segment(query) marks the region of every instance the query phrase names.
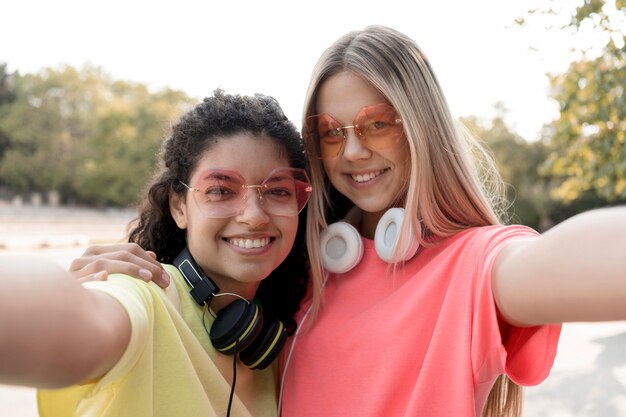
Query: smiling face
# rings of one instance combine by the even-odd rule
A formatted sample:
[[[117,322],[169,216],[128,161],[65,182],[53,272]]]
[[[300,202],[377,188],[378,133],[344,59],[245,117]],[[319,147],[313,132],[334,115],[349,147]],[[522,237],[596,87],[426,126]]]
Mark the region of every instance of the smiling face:
[[[170,209],[179,228],[186,229],[187,241],[191,254],[207,275],[213,279],[223,292],[233,292],[248,298],[252,298],[260,281],[268,276],[288,255],[293,245],[298,225],[298,216],[277,216],[266,213],[256,197],[258,192],[254,188],[246,190],[247,196],[241,210],[230,218],[209,218],[194,198],[194,191],[189,191],[182,197],[174,194],[170,200]],[[189,179],[189,185],[194,188],[207,170],[219,169],[239,172],[245,184],[260,184],[272,170],[289,166],[283,150],[270,138],[254,137],[248,134],[239,133],[229,137],[221,138],[204,153],[193,170]]]
[[[403,138],[391,147],[376,151],[368,149],[358,137],[353,129],[346,129],[347,134],[342,153],[335,158],[323,160],[324,168],[333,186],[362,210],[364,221],[375,224],[388,208],[398,204],[404,194],[409,175],[410,165],[410,156],[407,141]],[[319,114],[328,114],[343,126],[351,126],[355,117],[363,107],[387,102],[385,98],[365,80],[350,72],[344,71],[329,77],[320,87],[316,103],[316,109]],[[367,237],[369,232],[361,230]]]

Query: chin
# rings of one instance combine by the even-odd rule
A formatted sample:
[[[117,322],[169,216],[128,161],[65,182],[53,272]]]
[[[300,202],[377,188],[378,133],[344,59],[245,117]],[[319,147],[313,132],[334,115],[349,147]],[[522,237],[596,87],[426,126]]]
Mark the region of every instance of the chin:
[[[378,201],[364,201],[356,202],[355,205],[364,212],[373,213],[383,212],[392,207],[392,204],[386,201],[382,202],[380,198]]]
[[[259,282],[263,280],[269,276],[273,269],[269,268],[257,267],[251,266],[253,267],[239,268],[235,272],[234,270],[232,275],[237,281],[241,282],[252,283]]]

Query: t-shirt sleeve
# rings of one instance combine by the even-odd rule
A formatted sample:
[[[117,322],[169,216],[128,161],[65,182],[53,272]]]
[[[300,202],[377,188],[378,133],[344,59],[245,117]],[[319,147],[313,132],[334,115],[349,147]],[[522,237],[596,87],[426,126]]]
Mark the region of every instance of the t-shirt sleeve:
[[[505,322],[498,313],[492,291],[491,271],[497,256],[511,239],[532,237],[537,235],[536,231],[523,226],[506,226],[492,228],[483,238],[487,239],[485,258],[481,264],[476,285],[475,310],[476,314],[473,324],[473,357],[475,361],[475,376],[478,382],[486,381],[493,374],[505,374],[517,384],[527,386],[539,384],[547,377],[554,361],[561,329],[561,325],[550,325],[527,327],[516,327]]]
[[[131,326],[131,335],[128,345],[119,361],[96,384],[101,387],[116,380],[128,372],[134,365],[143,351],[147,340],[151,335],[153,311],[152,299],[147,288],[147,284],[133,278],[118,274],[110,275],[107,281],[97,281],[87,282],[83,284],[86,288],[107,293],[121,303],[130,318]]]

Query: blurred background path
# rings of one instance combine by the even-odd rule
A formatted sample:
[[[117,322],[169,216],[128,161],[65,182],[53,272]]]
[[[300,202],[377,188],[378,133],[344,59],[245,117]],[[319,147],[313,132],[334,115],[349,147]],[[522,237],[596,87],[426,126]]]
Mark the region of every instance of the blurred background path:
[[[613,417],[626,416],[626,322],[587,324],[583,323],[569,324],[564,326],[554,367],[548,379],[540,386],[527,389],[523,417]],[[124,241],[126,225],[135,216],[133,211],[27,207],[0,207],[0,255],[8,254],[37,255],[52,259],[67,268],[74,258],[81,255],[89,243],[108,243]],[[0,417],[36,417],[35,389],[29,388],[0,385]]]

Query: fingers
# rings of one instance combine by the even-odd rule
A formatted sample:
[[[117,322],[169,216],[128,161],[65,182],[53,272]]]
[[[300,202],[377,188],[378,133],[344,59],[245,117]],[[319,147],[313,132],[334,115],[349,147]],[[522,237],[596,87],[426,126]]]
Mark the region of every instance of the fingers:
[[[145,251],[138,245],[134,243],[123,243],[125,244],[101,245],[95,245],[88,247],[82,257],[75,259],[70,267],[70,270],[77,270],[83,268],[94,260],[103,258],[128,262],[136,262],[142,266],[148,266],[150,270],[154,271],[155,269],[162,270],[162,267],[156,259],[156,254],[151,251]]]
[[[85,276],[78,276],[75,274],[77,280],[82,283],[82,282],[95,281],[103,281],[107,279],[108,277],[108,272],[106,271],[100,271],[98,272],[93,274],[89,274]]]
[[[135,243],[120,243],[122,244],[100,245],[93,245],[88,247],[82,256],[74,261],[78,267],[81,267],[88,263],[91,258],[105,256],[103,257],[115,258],[120,255],[122,260],[125,253],[135,255],[135,256],[160,267],[160,265],[156,259],[156,254],[151,251],[146,251]]]
[[[168,287],[170,279],[169,275],[160,265],[156,267],[151,263],[147,262],[140,258],[124,253],[119,253],[115,252],[105,256],[117,257],[119,259],[110,259],[106,257],[93,258],[82,268],[72,271],[76,276],[88,280],[98,279],[101,280],[106,279],[108,274],[119,273],[131,276],[148,282],[153,281],[162,288]],[[95,274],[105,272],[104,276],[99,276]],[[92,279],[87,279],[90,275]]]
[[[170,277],[157,260],[154,252],[144,250],[135,243],[126,243],[100,246],[96,245],[88,247],[82,256],[72,262],[69,269],[78,280],[87,281],[96,279],[105,280],[108,274],[115,273],[126,274],[145,281],[153,281],[163,289],[169,285]],[[105,275],[96,275],[105,271]]]

